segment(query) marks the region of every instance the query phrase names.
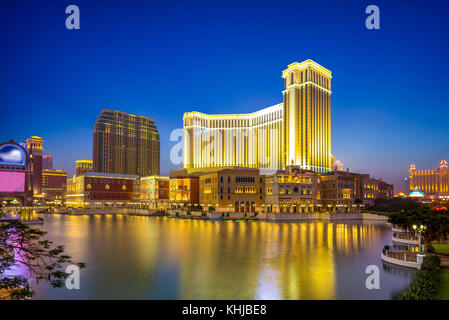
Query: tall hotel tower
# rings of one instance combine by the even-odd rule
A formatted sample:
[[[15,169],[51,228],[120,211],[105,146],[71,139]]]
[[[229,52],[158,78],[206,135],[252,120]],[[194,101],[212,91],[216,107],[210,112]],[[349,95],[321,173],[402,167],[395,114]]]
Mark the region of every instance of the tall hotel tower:
[[[33,195],[37,195],[42,193],[42,162],[43,146],[44,140],[40,137],[36,136],[32,136],[26,140],[27,144],[27,148],[30,155],[30,159],[32,167],[32,175]]]
[[[264,169],[283,169],[287,166],[293,164],[305,169],[321,173],[331,171],[331,121],[330,114],[331,72],[310,59],[300,63],[291,63],[282,74],[284,80],[283,103],[272,106],[250,114],[209,115],[197,112],[185,113],[183,118],[184,132],[184,168],[196,168],[240,166]]]
[[[93,138],[93,171],[97,172],[138,175],[140,176],[159,175],[160,167],[160,141],[159,134],[153,119],[142,116],[137,116],[118,111],[108,110],[103,110],[95,123]]]

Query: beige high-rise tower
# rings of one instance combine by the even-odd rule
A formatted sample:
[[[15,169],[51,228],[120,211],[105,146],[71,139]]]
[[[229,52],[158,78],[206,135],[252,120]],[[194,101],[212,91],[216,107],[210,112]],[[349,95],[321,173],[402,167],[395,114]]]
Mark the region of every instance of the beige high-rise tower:
[[[284,161],[285,165],[294,164],[306,169],[321,173],[328,172],[331,168],[331,119],[330,114],[331,78],[331,71],[328,70],[309,59],[301,63],[293,63],[289,65],[287,69],[283,71],[284,85],[283,97],[284,119]]]

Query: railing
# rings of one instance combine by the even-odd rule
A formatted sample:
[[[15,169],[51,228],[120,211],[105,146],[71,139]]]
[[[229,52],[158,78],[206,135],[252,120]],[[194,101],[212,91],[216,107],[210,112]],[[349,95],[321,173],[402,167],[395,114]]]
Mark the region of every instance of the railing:
[[[392,226],[393,231],[398,232],[409,232],[409,230],[398,225],[394,224]]]
[[[393,238],[401,239],[403,240],[414,241],[418,241],[418,239],[417,237],[412,235],[408,233],[400,233],[394,232],[393,234]]]
[[[417,253],[415,252],[406,251],[398,250],[394,250],[389,246],[388,248],[384,248],[382,252],[384,256],[386,256],[394,259],[408,262],[412,262],[416,263],[417,261]]]

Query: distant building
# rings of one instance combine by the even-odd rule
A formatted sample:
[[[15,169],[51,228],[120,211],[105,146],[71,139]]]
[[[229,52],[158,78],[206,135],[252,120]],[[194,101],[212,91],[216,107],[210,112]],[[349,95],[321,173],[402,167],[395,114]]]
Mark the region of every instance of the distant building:
[[[88,172],[92,172],[93,170],[93,161],[91,160],[76,160],[76,163],[75,176],[80,176]]]
[[[42,169],[45,170],[53,170],[53,160],[51,155],[50,154],[46,154],[43,158],[43,164]]]
[[[67,198],[66,205],[69,207],[88,207],[92,208],[99,207],[121,207],[126,206],[134,199],[134,185],[138,177],[139,176],[133,175],[113,174],[94,172],[88,172],[67,180]]]
[[[98,172],[144,176],[159,175],[160,169],[160,138],[154,120],[143,116],[137,116],[118,111],[108,110],[103,110],[97,120],[95,126],[93,136],[93,171]]]
[[[303,170],[296,166],[288,166],[286,170],[278,171],[274,174],[265,177],[265,203],[267,212],[282,213],[310,213],[319,210],[318,202],[319,196],[319,175],[309,170]]]
[[[33,174],[32,175],[33,194],[36,199],[42,197],[42,174],[43,156],[42,158],[44,140],[37,136],[33,136],[27,139],[27,143],[28,153],[30,154],[31,168]]]
[[[206,173],[200,176],[200,186],[199,190],[200,196],[200,205],[206,210],[211,207],[220,212],[237,212],[254,213],[262,210],[265,202],[264,183],[264,177],[260,175],[259,169],[245,168],[236,168],[234,169],[220,169],[213,172]]]
[[[138,195],[134,198],[141,201],[139,202],[144,205],[145,204],[152,208],[168,207],[169,203],[170,178],[165,176],[151,176],[147,177],[141,177],[138,181]]]
[[[64,187],[66,187],[67,179],[67,172],[62,170],[42,170],[42,192],[44,196],[44,200],[45,204],[62,205],[65,201],[64,197],[65,193]]]
[[[435,196],[441,198],[449,198],[449,169],[447,163],[445,159],[441,160],[440,165],[438,168],[426,170],[417,170],[413,163],[410,167],[409,172],[410,190],[416,191],[417,190],[423,191],[425,196]]]

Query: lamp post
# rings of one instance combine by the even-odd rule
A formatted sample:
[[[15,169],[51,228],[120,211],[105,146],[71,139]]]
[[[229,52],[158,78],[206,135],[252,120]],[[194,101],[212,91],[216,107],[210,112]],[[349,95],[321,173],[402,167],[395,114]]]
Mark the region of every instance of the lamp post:
[[[413,225],[413,229],[418,233],[418,239],[419,253],[417,256],[417,263],[421,264],[423,260],[424,254],[423,256],[422,240],[422,236],[425,232],[425,226],[421,225],[420,225],[418,229],[417,225]]]

